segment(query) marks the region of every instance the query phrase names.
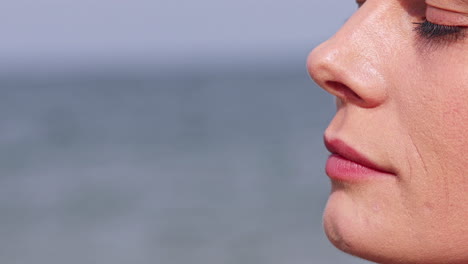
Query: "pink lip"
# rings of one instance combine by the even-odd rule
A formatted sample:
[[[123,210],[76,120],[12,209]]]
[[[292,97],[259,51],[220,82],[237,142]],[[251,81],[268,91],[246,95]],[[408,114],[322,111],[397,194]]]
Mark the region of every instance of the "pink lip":
[[[332,153],[328,159],[326,165],[326,173],[331,179],[345,181],[353,181],[366,179],[370,177],[381,176],[390,176],[394,174],[374,163],[339,139],[330,140],[325,137],[324,141],[326,148]]]

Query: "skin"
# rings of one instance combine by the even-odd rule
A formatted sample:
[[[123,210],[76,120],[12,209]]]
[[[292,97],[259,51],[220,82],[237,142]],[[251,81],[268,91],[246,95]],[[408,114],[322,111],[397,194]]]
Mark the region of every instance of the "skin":
[[[415,0],[367,0],[362,6],[332,38],[315,49],[309,56],[307,66],[311,76],[318,85],[337,97],[337,113],[324,134],[326,138],[342,140],[380,166],[395,174],[390,177],[378,177],[356,182],[341,182],[332,180],[332,191],[324,213],[324,228],[331,242],[340,249],[351,254],[379,263],[447,263],[468,264],[468,121],[468,1],[436,0],[425,1]],[[440,40],[433,41],[424,39],[415,32],[413,22],[423,22],[425,18],[435,23],[464,26],[465,37],[450,41]]]

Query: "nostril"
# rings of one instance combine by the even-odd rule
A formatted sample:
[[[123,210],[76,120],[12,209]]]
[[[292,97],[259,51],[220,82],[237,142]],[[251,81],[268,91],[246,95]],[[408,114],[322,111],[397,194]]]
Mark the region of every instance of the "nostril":
[[[345,101],[349,101],[360,102],[364,101],[359,95],[350,88],[342,83],[341,82],[331,81],[326,81],[325,85],[329,88],[331,93]]]

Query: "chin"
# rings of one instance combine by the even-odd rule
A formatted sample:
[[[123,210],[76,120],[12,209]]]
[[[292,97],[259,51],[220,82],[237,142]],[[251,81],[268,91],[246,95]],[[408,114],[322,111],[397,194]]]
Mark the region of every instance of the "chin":
[[[347,186],[340,183],[334,183],[332,193],[331,193],[324,212],[323,221],[324,230],[328,238],[333,245],[342,251],[355,256],[382,264],[393,263],[403,263],[407,264],[412,262],[402,256],[406,254],[402,249],[395,231],[396,222],[392,220],[391,214],[385,206],[383,201],[376,202],[376,194],[377,190],[369,191],[372,187],[372,184],[358,187],[354,186]],[[384,194],[379,197],[383,200]]]
[[[376,258],[369,253],[373,251],[368,244],[375,244],[375,237],[369,240],[371,230],[365,228],[370,224],[362,214],[357,213],[359,206],[346,192],[334,190],[330,196],[325,209],[323,219],[323,224],[324,230],[328,238],[333,245],[340,250],[349,254],[370,260],[376,261]]]
[[[334,191],[329,198],[323,217],[323,224],[325,232],[329,240],[334,246],[342,251],[360,258],[382,264],[387,264],[403,263],[407,264],[412,262],[406,259],[402,261],[401,252],[394,252],[394,240],[387,232],[384,227],[385,223],[380,222],[380,220],[374,218],[370,215],[366,214],[366,210],[361,210],[361,205],[359,204],[344,192]]]
[[[411,264],[438,264],[442,263],[459,264],[468,264],[462,254],[460,260],[456,260],[457,252],[450,252],[442,249],[436,238],[426,237],[417,232],[412,231],[414,222],[409,222],[399,211],[384,205],[390,188],[375,190],[373,184],[357,187],[334,183],[333,188],[324,211],[323,222],[324,231],[332,244],[343,252],[380,264],[394,264],[398,263]],[[427,233],[435,233],[431,231]]]

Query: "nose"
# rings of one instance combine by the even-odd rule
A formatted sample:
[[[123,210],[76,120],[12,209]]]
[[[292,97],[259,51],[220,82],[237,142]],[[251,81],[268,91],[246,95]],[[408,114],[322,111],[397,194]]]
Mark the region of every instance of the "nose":
[[[364,14],[359,14],[359,10],[354,16],[349,19],[339,32],[330,39],[313,50],[310,54],[307,60],[307,68],[310,75],[317,84],[328,92],[339,98],[344,104],[349,103],[353,104],[366,108],[371,108],[376,107],[384,103],[387,98],[387,88],[388,84],[385,80],[383,55],[383,51],[382,47],[379,43],[382,33],[378,31],[380,27],[372,23],[382,23],[374,17],[369,17]]]

